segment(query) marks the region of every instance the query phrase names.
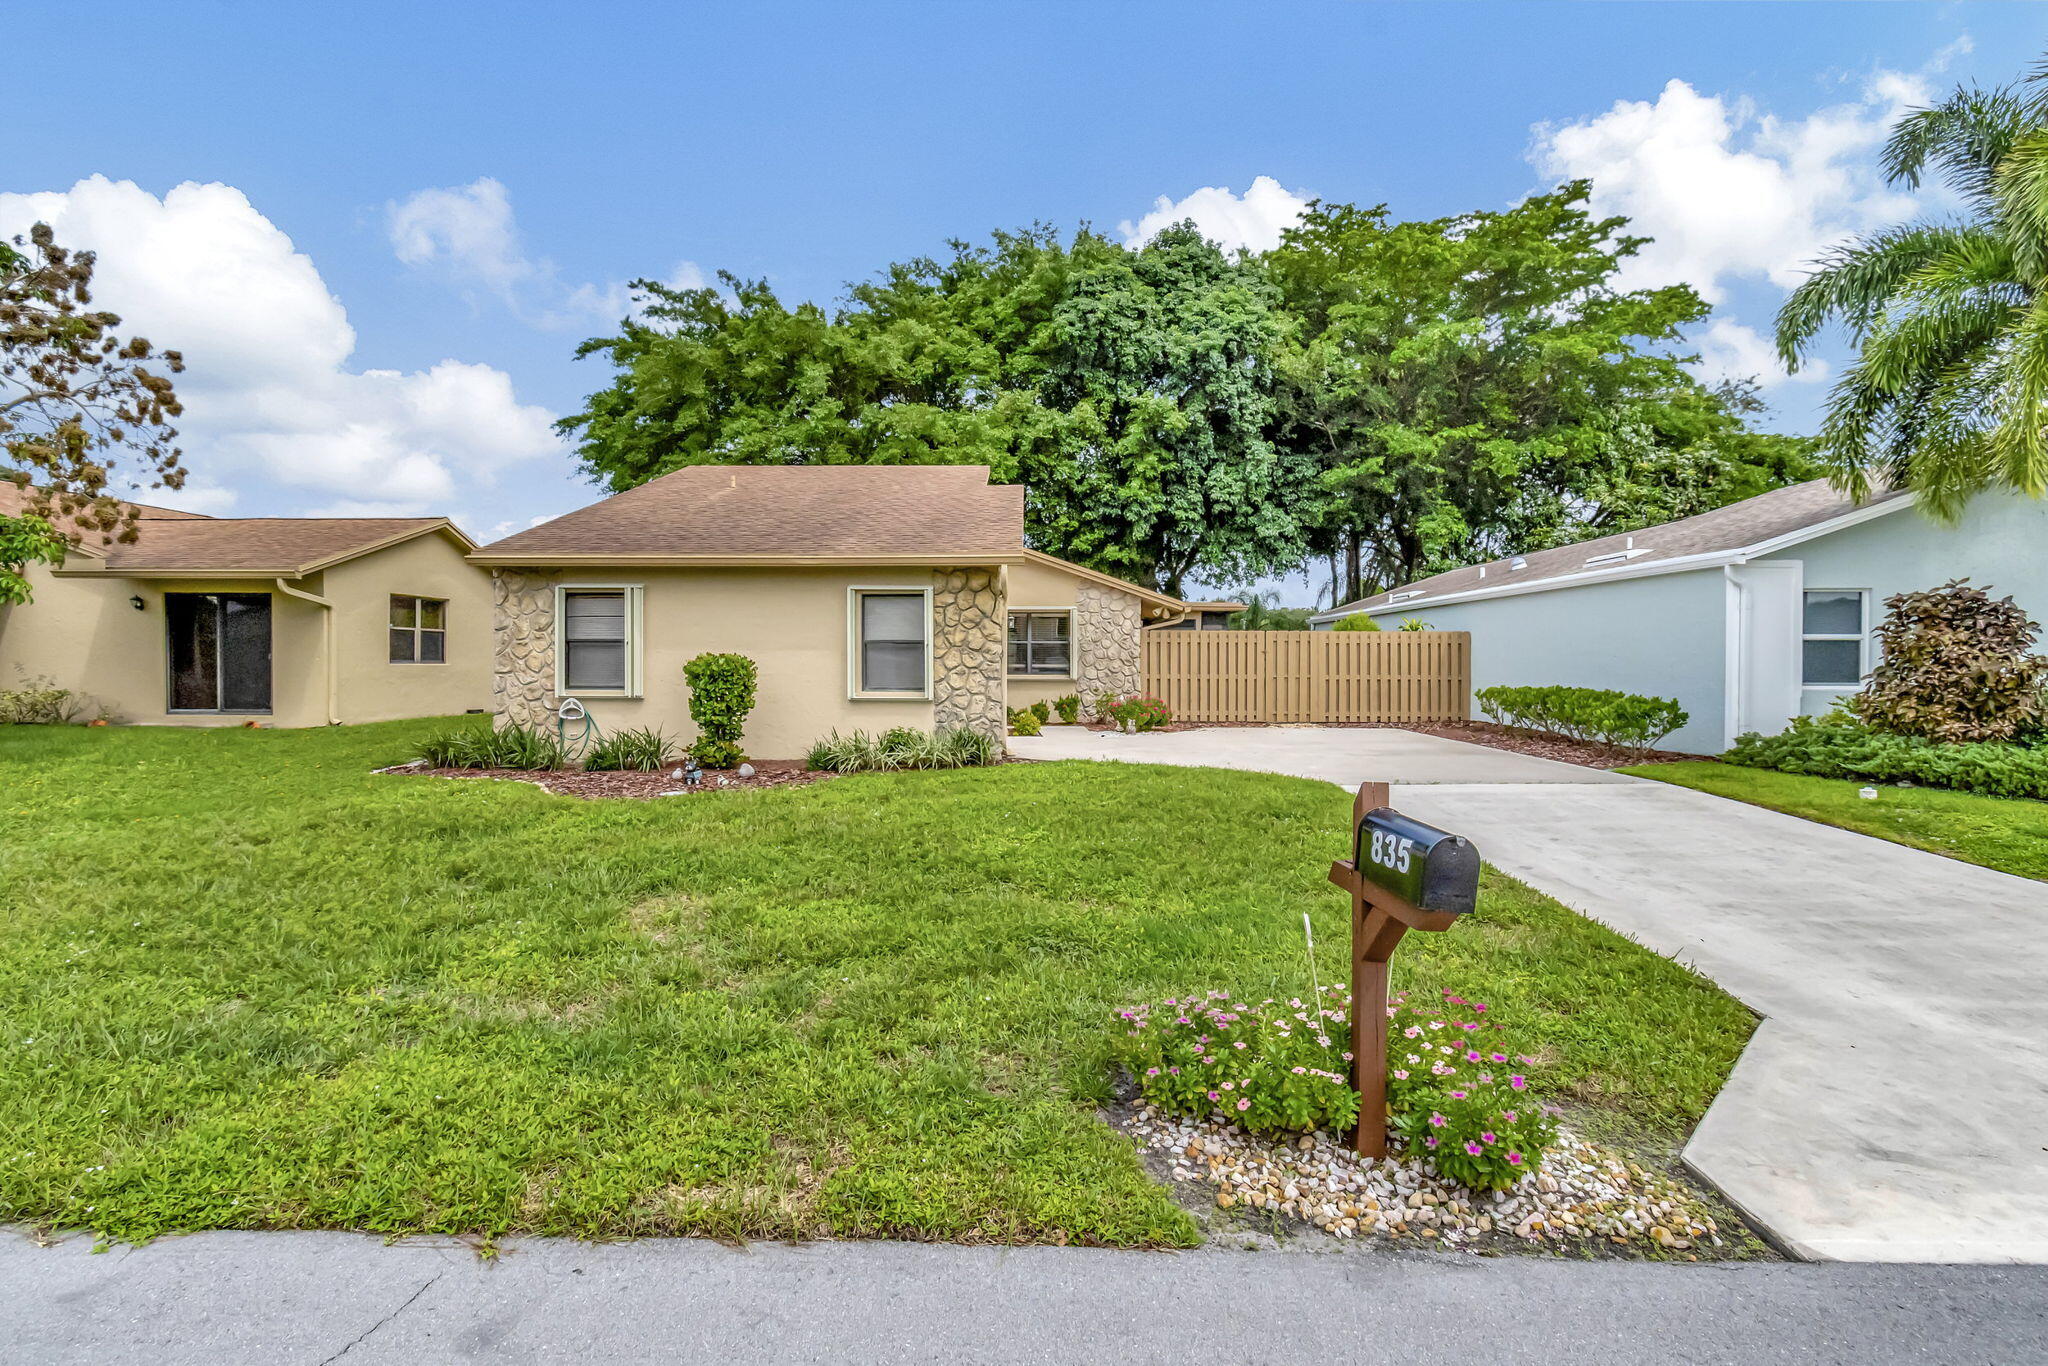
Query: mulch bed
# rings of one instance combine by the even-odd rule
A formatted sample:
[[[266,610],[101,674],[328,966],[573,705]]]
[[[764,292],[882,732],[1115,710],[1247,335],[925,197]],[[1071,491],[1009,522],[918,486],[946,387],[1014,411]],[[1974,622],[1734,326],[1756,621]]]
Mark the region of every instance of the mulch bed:
[[[754,761],[754,774],[743,777],[735,771],[705,770],[700,786],[688,787],[672,768],[653,772],[619,771],[476,769],[428,768],[408,764],[377,771],[388,774],[457,779],[489,779],[530,783],[554,794],[590,799],[603,798],[643,799],[745,789],[802,786],[836,777],[832,772],[806,769],[802,764],[789,761]]]
[[[1400,729],[1474,743],[1592,768],[1612,769],[1641,764],[1708,760],[1711,756],[1671,751],[1618,748],[1481,721],[1417,723],[1379,728]]]

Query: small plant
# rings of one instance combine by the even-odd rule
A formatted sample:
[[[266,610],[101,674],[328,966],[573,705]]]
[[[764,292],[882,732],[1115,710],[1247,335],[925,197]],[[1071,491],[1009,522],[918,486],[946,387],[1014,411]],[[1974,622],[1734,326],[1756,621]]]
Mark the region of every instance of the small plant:
[[[1148,1099],[1168,1112],[1235,1123],[1250,1132],[1276,1135],[1356,1127],[1359,1097],[1348,1081],[1349,991],[1333,985],[1321,999],[1244,1002],[1217,991],[1119,1011],[1113,1051]],[[1538,1169],[1556,1136],[1555,1112],[1532,1093],[1527,1072],[1534,1060],[1513,1050],[1484,1005],[1446,993],[1428,1009],[1398,996],[1389,1010],[1388,1089],[1390,1133],[1413,1155],[1424,1158],[1446,1177],[1482,1191],[1506,1189]]]
[[[1078,694],[1068,694],[1054,700],[1052,705],[1062,724],[1072,725],[1078,722],[1082,702]]]
[[[1087,704],[1090,716],[1099,721],[1111,721],[1110,709],[1121,700],[1120,695],[1114,692],[1104,691],[1094,695]]]
[[[546,770],[563,768],[567,757],[557,736],[543,729],[510,724],[500,728],[455,730],[430,737],[419,745],[415,756],[432,767],[444,768]]]
[[[1159,699],[1147,696],[1132,695],[1114,703],[1108,709],[1108,718],[1116,723],[1120,729],[1133,733],[1160,729],[1169,724],[1173,718],[1169,707]]]
[[[1486,716],[1495,722],[1558,735],[1578,741],[1648,750],[1688,722],[1690,716],[1676,700],[1642,696],[1616,691],[1564,686],[1519,687],[1499,685],[1476,690],[1472,696]]]
[[[617,731],[600,737],[590,748],[584,758],[584,769],[594,771],[655,771],[666,767],[675,760],[676,744],[656,727]]]
[[[728,769],[737,767],[746,757],[740,746],[747,717],[756,703],[757,665],[742,654],[708,653],[698,655],[686,663],[683,674],[690,689],[689,710],[701,733],[688,749],[690,754],[703,768]]]
[[[964,727],[943,729],[934,734],[899,726],[878,737],[859,731],[844,736],[835,731],[811,745],[805,760],[809,769],[842,773],[907,769],[939,769],[988,765],[998,757],[995,741],[989,736]]]
[[[2043,722],[2043,687],[2048,678],[2048,658],[2030,653],[2040,629],[2010,597],[1997,598],[1959,578],[1932,590],[1897,594],[1885,600],[1887,614],[1877,632],[1882,658],[1862,691],[1847,701],[1850,712],[1875,730],[1950,742],[2009,741]]]
[[[1334,632],[1377,632],[1383,629],[1375,619],[1362,613],[1354,613],[1339,619],[1331,628]]]
[[[1028,709],[1039,722],[1041,726],[1050,722],[1052,715],[1051,703],[1044,699],[1040,699],[1030,704]]]
[[[1030,708],[1010,709],[1008,716],[1010,733],[1019,736],[1036,736],[1041,733],[1042,725],[1040,718]]]
[[[1398,629],[1403,632],[1422,632],[1432,629],[1427,621],[1418,617],[1409,617],[1402,620]]]
[[[40,677],[24,677],[22,688],[0,691],[0,724],[38,725],[62,725],[71,723],[88,706],[88,699],[81,694],[56,686],[52,680]]]

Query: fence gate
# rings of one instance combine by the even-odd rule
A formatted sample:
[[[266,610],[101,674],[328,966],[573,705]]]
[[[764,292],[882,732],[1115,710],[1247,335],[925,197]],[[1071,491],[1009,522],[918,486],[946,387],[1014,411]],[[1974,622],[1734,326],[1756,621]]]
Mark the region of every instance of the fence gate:
[[[1150,630],[1143,632],[1142,669],[1146,691],[1167,703],[1176,718],[1212,722],[1317,723],[1463,720],[1469,718],[1470,633],[1449,631],[1379,632]]]

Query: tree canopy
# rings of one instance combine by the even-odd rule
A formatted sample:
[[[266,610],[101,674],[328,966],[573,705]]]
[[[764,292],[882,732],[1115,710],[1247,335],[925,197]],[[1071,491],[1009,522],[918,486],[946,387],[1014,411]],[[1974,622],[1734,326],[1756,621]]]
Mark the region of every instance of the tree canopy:
[[[134,539],[134,509],[106,491],[121,457],[139,465],[127,478],[156,487],[180,487],[184,478],[171,421],[182,412],[169,377],[183,368],[179,352],[158,352],[142,337],[119,337],[120,316],[90,307],[94,255],[61,247],[48,225],[37,223],[26,237],[0,243],[0,477],[32,491],[28,516],[0,518],[0,602],[28,600],[22,569],[29,561],[60,561],[65,547],[95,532],[103,542]]]
[[[1807,475],[1797,440],[1752,432],[1753,386],[1706,386],[1686,368],[1682,334],[1708,311],[1690,288],[1621,292],[1612,277],[1641,242],[1586,211],[1587,186],[1577,182],[1508,210],[1398,223],[1384,209],[1318,204],[1273,252],[1227,254],[1184,222],[1132,250],[1086,228],[1066,236],[1045,225],[888,266],[833,307],[784,303],[767,283],[722,275],[714,288],[676,289],[643,280],[641,313],[578,350],[611,361],[613,380],[563,423],[591,476],[616,491],[695,463],[980,463],[1027,488],[1027,538],[1037,548],[1177,594],[1189,580],[1242,584],[1333,556],[1333,595],[1346,598],[1464,560],[1685,515]]]

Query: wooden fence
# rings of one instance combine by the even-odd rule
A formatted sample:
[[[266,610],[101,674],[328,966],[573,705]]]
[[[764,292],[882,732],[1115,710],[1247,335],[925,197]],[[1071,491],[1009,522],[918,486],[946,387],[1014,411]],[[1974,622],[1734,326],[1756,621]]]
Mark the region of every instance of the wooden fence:
[[[1167,703],[1176,718],[1213,722],[1313,723],[1465,720],[1470,712],[1470,633],[1453,631],[1381,632],[1150,630],[1142,633],[1142,673],[1146,691]]]

